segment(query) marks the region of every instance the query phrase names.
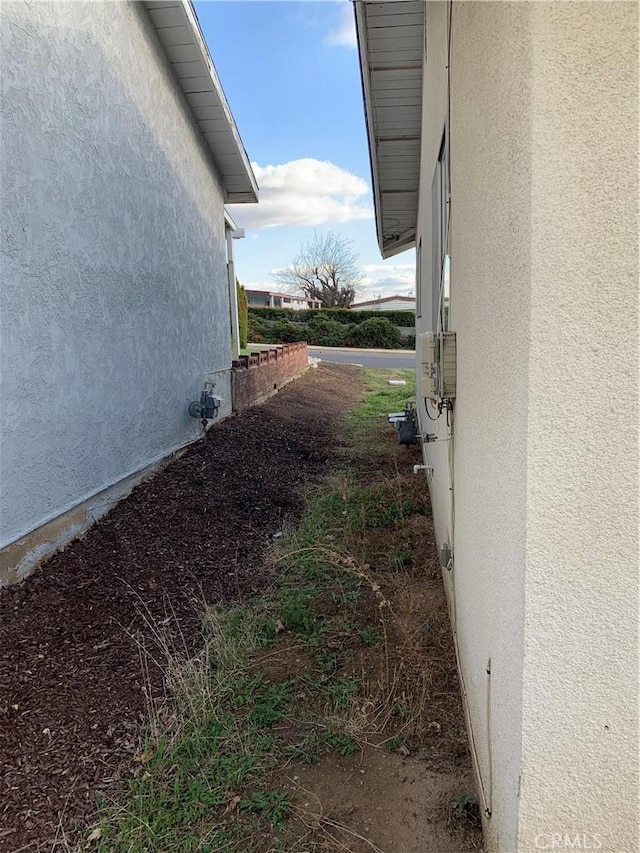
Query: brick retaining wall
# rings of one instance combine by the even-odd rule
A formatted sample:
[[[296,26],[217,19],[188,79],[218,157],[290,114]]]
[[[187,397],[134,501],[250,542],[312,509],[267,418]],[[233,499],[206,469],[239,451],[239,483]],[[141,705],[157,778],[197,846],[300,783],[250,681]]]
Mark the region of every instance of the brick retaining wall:
[[[303,373],[308,368],[308,357],[307,344],[302,342],[278,346],[261,352],[254,352],[247,356],[241,356],[233,362],[232,377],[232,403],[234,412],[240,412],[255,404],[262,402],[274,394],[283,386]]]

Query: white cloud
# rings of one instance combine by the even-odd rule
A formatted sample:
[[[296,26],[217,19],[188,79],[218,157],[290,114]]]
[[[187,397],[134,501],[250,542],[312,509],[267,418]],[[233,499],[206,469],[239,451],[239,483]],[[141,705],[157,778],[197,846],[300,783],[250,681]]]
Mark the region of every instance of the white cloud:
[[[394,264],[379,263],[375,264],[363,264],[362,269],[365,275],[374,277],[380,273],[385,274],[410,275],[413,279],[415,272],[415,263]]]
[[[229,205],[230,211],[247,230],[256,230],[287,225],[302,225],[341,224],[353,221],[373,218],[373,212],[368,184],[363,179],[332,163],[311,158],[306,158],[277,165],[268,165],[263,167],[256,163],[251,163],[260,188],[258,205]]]
[[[242,281],[243,286],[247,289],[254,290],[272,291],[275,290],[273,281],[254,280],[256,281]]]
[[[351,3],[342,3],[339,12],[339,19],[336,28],[330,31],[325,38],[325,43],[330,46],[344,46],[355,49],[357,45],[357,41],[354,15]]]
[[[381,296],[401,295],[406,296],[415,295],[415,263],[393,264],[378,263],[380,264],[364,264],[362,268],[364,275],[361,291],[358,295],[359,302]]]

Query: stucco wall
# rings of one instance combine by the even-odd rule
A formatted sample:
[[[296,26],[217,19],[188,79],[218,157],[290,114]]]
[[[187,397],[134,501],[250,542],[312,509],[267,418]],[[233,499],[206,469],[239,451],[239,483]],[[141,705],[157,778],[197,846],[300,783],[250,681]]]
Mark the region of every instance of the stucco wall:
[[[454,415],[454,459],[455,519],[453,580],[458,644],[483,789],[492,818],[484,823],[487,849],[513,853],[516,849],[521,741],[522,665],[524,617],[524,577],[526,534],[527,372],[529,344],[530,254],[530,129],[527,103],[530,89],[530,45],[529,3],[470,3],[455,5],[452,24],[451,163],[451,321],[457,336],[458,381]]]
[[[451,327],[457,332],[458,388],[454,414],[454,571],[445,573],[481,779],[493,815],[485,824],[486,849],[505,853],[557,849],[598,849],[619,853],[638,850],[637,719],[638,424],[637,7],[628,3],[456,3],[453,9],[451,123]],[[430,327],[430,189],[446,108],[446,30],[443,4],[428,3],[419,236],[422,240],[423,325]],[[435,469],[430,484],[439,545],[452,535],[448,442],[425,445],[425,456]],[[441,419],[435,424],[422,415],[422,428],[444,440],[450,435]]]
[[[425,461],[434,471],[428,478],[438,547],[446,543],[453,547],[453,568],[443,572],[468,715],[467,727],[478,780],[479,804],[494,814],[486,829],[488,850],[516,851],[517,793],[520,764],[525,522],[526,379],[528,278],[528,211],[520,206],[527,179],[512,145],[526,146],[527,123],[522,124],[521,98],[527,87],[526,59],[516,37],[522,29],[522,11],[504,4],[454,4],[452,49],[453,93],[451,139],[451,327],[458,335],[458,392],[453,413],[448,418],[418,395],[422,431],[437,436],[437,441],[423,445]],[[446,120],[447,98],[447,3],[426,4],[426,58],[423,103],[423,130],[418,237],[421,241],[422,329],[432,329],[431,186]],[[499,108],[495,103],[495,80],[502,81]],[[519,190],[512,195],[504,189],[511,184]]]
[[[639,278],[638,255],[638,7],[636,3],[589,3],[533,4],[531,247],[531,299],[527,455],[527,511],[522,778],[520,844],[522,850],[540,848],[555,833],[599,841],[601,851],[623,853],[640,850],[640,823],[638,809],[638,476]]]
[[[221,416],[230,411],[230,336],[222,196],[219,182],[142,5],[125,2],[2,2],[2,201],[0,227],[2,270],[2,546],[197,437],[200,424],[187,415],[187,403],[198,398],[204,380],[214,374],[224,401]]]

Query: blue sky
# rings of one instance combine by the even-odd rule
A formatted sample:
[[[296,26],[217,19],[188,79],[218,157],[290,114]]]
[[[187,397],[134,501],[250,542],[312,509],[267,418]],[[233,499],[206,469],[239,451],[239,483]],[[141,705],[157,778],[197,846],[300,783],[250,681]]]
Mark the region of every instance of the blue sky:
[[[275,288],[270,271],[287,265],[314,233],[332,230],[352,240],[359,255],[365,279],[359,298],[414,292],[414,255],[411,251],[382,262],[376,242],[370,172],[352,8],[348,0],[317,2],[307,0],[198,0],[194,4],[212,57],[261,188],[259,205],[233,205],[228,208],[239,226],[246,228],[246,239],[235,241],[237,274],[247,287]]]

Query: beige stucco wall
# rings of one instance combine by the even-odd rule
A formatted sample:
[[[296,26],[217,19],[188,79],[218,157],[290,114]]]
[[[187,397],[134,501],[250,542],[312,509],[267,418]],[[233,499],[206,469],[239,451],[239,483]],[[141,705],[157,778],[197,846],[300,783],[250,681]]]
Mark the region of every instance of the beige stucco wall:
[[[599,837],[602,850],[618,853],[640,850],[638,815],[638,313],[638,4],[583,3],[533,4],[531,247],[531,293],[527,454],[527,506],[522,783],[520,847],[527,851],[556,832]]]
[[[485,823],[486,850],[602,849],[617,853],[638,850],[637,821],[637,533],[638,228],[637,209],[637,7],[629,4],[456,2],[453,10],[451,124],[452,217],[451,230],[451,316],[458,343],[458,395],[455,402],[454,475],[455,503],[454,570],[445,572],[480,778],[493,815]],[[419,234],[422,240],[423,323],[428,328],[431,229],[430,187],[446,109],[446,22],[444,4],[427,3],[427,41]],[[425,445],[425,457],[435,468],[430,484],[439,543],[450,541],[452,522],[446,441]],[[448,438],[443,418],[435,424],[422,415],[422,429]]]
[[[451,307],[452,327],[457,333],[459,375],[455,414],[455,579],[458,643],[484,791],[493,815],[484,825],[488,850],[516,851],[522,730],[522,687],[526,524],[527,385],[530,283],[530,129],[528,107],[530,84],[530,26],[527,5],[520,3],[470,3],[454,8],[452,46],[451,189]]]
[[[489,850],[498,846],[492,827],[498,826],[503,851],[515,850],[517,827],[517,793],[520,764],[524,577],[512,567],[523,566],[525,545],[526,379],[528,276],[528,210],[521,205],[522,189],[526,193],[527,177],[511,150],[516,138],[526,150],[526,126],[520,122],[522,93],[527,87],[527,71],[516,35],[523,29],[522,14],[517,7],[469,3],[462,11],[455,7],[452,63],[457,96],[452,133],[451,322],[458,336],[459,385],[454,414],[455,446],[451,455],[450,434],[444,415],[434,422],[428,418],[419,392],[422,431],[437,435],[438,441],[424,445],[425,461],[435,469],[429,480],[438,545],[453,543],[455,568],[444,575],[469,715],[468,727],[479,779],[480,803],[495,812],[486,832]],[[431,328],[431,184],[446,118],[447,86],[447,4],[428,2],[419,229],[421,241],[423,328]],[[504,124],[488,112],[490,81],[504,77],[509,78],[501,93]],[[497,210],[495,192],[502,192],[505,182],[523,185]],[[463,14],[467,30],[464,39],[457,29]],[[502,282],[520,280],[505,293]],[[478,126],[468,133],[469,112]],[[491,697],[486,666],[491,658]],[[488,256],[486,249],[490,242],[499,247]],[[511,220],[511,229],[505,234],[505,216]],[[455,536],[452,506],[452,493],[455,497]],[[468,57],[463,65],[458,56]]]

